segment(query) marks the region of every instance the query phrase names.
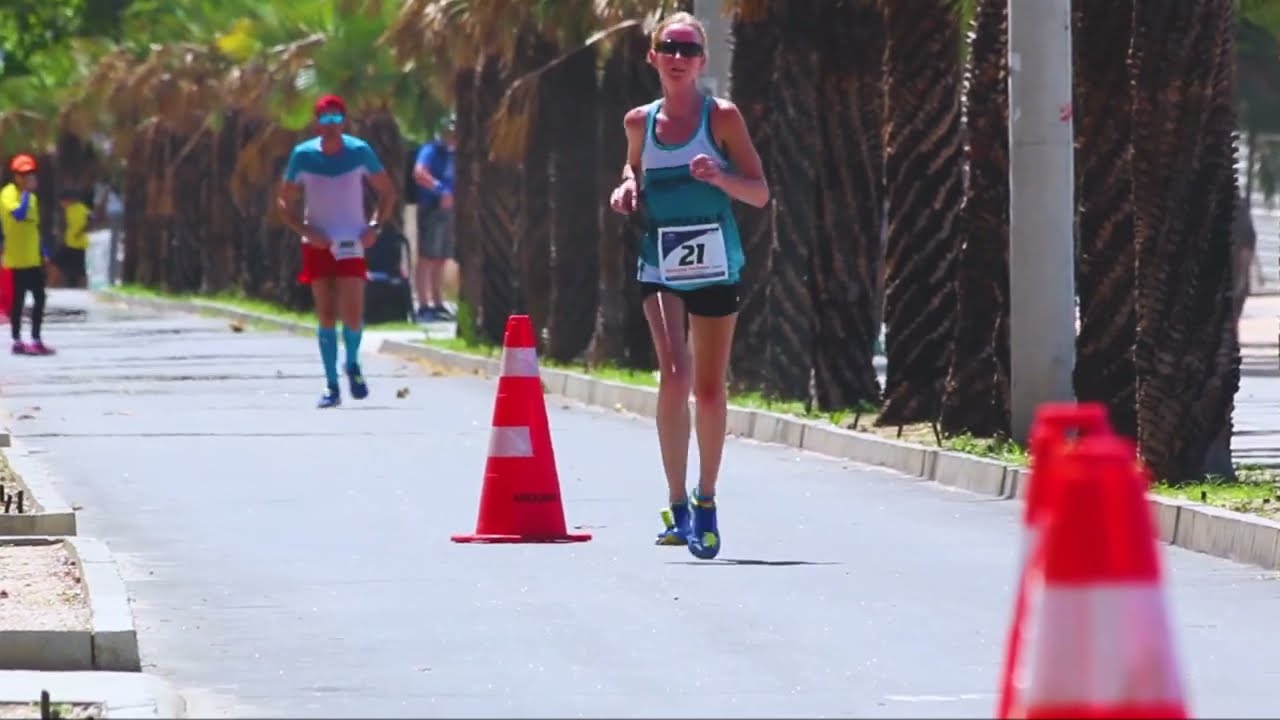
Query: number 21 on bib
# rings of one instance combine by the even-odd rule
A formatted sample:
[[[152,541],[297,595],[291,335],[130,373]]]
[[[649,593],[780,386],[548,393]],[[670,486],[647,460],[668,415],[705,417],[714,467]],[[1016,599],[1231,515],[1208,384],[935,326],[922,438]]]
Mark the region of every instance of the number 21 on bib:
[[[659,228],[658,233],[660,279],[663,283],[674,284],[723,280],[730,277],[725,242],[721,227],[717,223]]]

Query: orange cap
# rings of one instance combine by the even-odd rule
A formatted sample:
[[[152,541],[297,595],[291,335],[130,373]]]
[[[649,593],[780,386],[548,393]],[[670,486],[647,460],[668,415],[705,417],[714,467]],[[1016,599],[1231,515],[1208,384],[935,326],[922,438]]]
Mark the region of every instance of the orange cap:
[[[17,154],[11,161],[10,168],[14,173],[23,174],[35,171],[37,166],[34,157],[28,154]]]

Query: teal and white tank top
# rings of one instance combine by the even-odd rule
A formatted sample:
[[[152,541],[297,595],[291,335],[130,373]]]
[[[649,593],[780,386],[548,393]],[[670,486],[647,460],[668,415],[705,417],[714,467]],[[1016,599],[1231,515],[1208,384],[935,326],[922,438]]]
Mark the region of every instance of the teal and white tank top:
[[[656,116],[661,104],[660,98],[649,105],[642,154],[641,198],[647,219],[647,230],[640,253],[637,276],[640,281],[661,284],[683,291],[712,285],[737,283],[745,261],[738,229],[732,210],[732,199],[723,191],[692,176],[688,165],[700,153],[715,158],[728,167],[728,159],[716,145],[710,131],[710,114],[715,101],[707,95],[704,100],[699,127],[689,142],[676,146],[662,145],[656,137]]]

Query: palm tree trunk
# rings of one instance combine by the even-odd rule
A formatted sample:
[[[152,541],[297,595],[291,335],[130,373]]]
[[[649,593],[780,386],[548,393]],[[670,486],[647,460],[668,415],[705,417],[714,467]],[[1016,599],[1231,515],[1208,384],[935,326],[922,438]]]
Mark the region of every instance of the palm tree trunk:
[[[1126,63],[1132,31],[1133,0],[1075,0],[1075,44],[1076,192],[1079,199],[1079,246],[1075,269],[1079,300],[1080,326],[1076,342],[1075,391],[1078,400],[1104,402],[1116,432],[1132,438],[1137,435],[1134,363],[1135,322],[1134,307],[1134,275],[1133,178],[1129,152],[1133,106]]]
[[[454,95],[457,113],[457,149],[455,157],[455,212],[458,261],[461,275],[460,302],[472,309],[469,317],[473,325],[468,328],[459,328],[459,336],[470,337],[479,329],[480,313],[483,302],[484,271],[478,202],[481,192],[478,184],[482,143],[476,116],[478,72],[475,65],[460,68],[454,76]]]
[[[1176,483],[1202,476],[1209,449],[1230,434],[1233,398],[1239,386],[1239,344],[1231,304],[1231,235],[1237,183],[1233,134],[1236,126],[1233,99],[1234,0],[1185,0],[1173,4],[1159,0],[1135,0],[1132,49],[1134,230],[1137,250],[1136,279],[1137,339],[1134,356],[1137,379],[1138,439],[1141,455],[1156,477]]]
[[[773,104],[785,124],[772,143],[771,185],[776,207],[776,241],[773,247],[768,282],[774,286],[774,311],[768,315],[771,327],[768,355],[769,372],[765,389],[767,395],[789,400],[811,400],[815,335],[812,273],[813,251],[819,233],[819,171],[814,159],[822,154],[819,120],[819,47],[815,40],[821,23],[813,8],[790,0],[777,0],[771,14],[779,35],[778,55],[787,59],[778,66],[771,88]]]
[[[1007,436],[1009,432],[1009,280],[1008,276],[1009,212],[1009,157],[1007,32],[1008,0],[980,0],[975,16],[967,92],[967,134],[968,182],[962,215],[964,244],[959,253],[957,272],[957,314],[951,363],[943,397],[941,428],[947,435],[970,434],[981,437]]]
[[[552,155],[555,148],[550,125],[553,113],[539,113],[529,133],[529,142],[523,160],[522,174],[520,228],[517,243],[524,311],[530,316],[540,352],[546,352],[545,333],[550,314],[552,284],[551,273],[551,257],[553,224],[550,202],[552,190]],[[539,68],[555,59],[558,47],[535,29],[527,29],[522,32],[517,58],[516,77]],[[546,95],[539,99],[541,107],[555,107],[545,104]],[[545,87],[538,90],[545,94]]]
[[[521,195],[521,169],[486,160],[479,160],[478,183],[486,191],[477,195],[476,204],[479,218],[484,276],[481,321],[484,338],[493,343],[502,343],[508,316],[522,308],[521,274],[517,264],[517,249],[520,235]],[[483,58],[476,94],[474,118],[475,134],[485,141],[490,121],[512,76],[495,54]],[[459,123],[468,122],[467,116],[460,116]]]
[[[571,362],[583,354],[591,340],[598,302],[599,264],[598,257],[599,227],[602,205],[597,196],[597,113],[591,110],[599,101],[596,73],[597,54],[594,46],[584,46],[571,54],[544,76],[546,98],[552,102],[543,108],[582,108],[576,112],[549,112],[545,114],[547,132],[554,149],[551,155],[551,210],[553,219],[551,263],[552,279],[547,351],[549,358],[561,362]]]
[[[882,425],[898,425],[938,418],[956,317],[955,271],[960,242],[958,220],[963,200],[963,152],[961,132],[959,34],[955,0],[881,0],[887,31],[885,62],[885,171],[889,216],[886,250],[885,313],[887,370],[884,406],[876,422]]]
[[[240,112],[232,111],[224,114],[222,126],[213,136],[209,146],[213,195],[210,199],[210,215],[207,219],[208,237],[204,259],[202,293],[216,293],[230,289],[238,283],[235,275],[243,239],[240,235],[238,212],[231,194],[230,185],[239,148],[241,129]]]
[[[766,348],[771,344],[771,318],[779,311],[774,306],[775,285],[770,282],[775,239],[774,222],[776,199],[760,209],[737,203],[735,209],[745,257],[740,293],[742,297],[731,357],[730,385],[738,392],[758,391],[765,388],[770,373]],[[782,118],[773,105],[773,81],[779,55],[780,32],[770,16],[744,16],[740,6],[735,13],[732,24],[733,49],[730,66],[732,99],[740,109],[764,166],[766,178],[774,177],[774,158],[775,126]]]
[[[395,118],[388,108],[377,108],[364,113],[359,119],[355,132],[371,146],[392,180],[393,186],[398,188],[405,173],[406,152],[403,137]],[[401,193],[397,193],[395,205],[391,217],[386,220],[399,228],[402,224],[405,200]],[[366,184],[365,193],[366,212],[370,217],[377,207],[376,193]]]
[[[599,301],[588,361],[594,365],[609,363],[630,367],[652,367],[651,345],[643,316],[638,282],[635,278],[637,255],[644,228],[607,208],[600,216],[598,259],[599,263]],[[660,91],[655,74],[645,61],[649,39],[640,27],[618,33],[612,50],[603,67],[597,125],[599,149],[597,156],[598,176],[597,198],[605,198],[621,181],[621,169],[626,159],[627,140],[621,126],[621,119],[629,109],[650,100]],[[633,342],[635,325],[640,328],[639,341]]]
[[[820,19],[819,115],[821,144],[821,221],[814,249],[812,266],[815,304],[814,385],[816,404],[823,410],[854,407],[864,402],[879,403],[881,387],[872,361],[879,328],[875,316],[876,277],[881,252],[880,229],[883,188],[883,156],[880,134],[883,123],[880,79],[884,40],[883,21],[874,0],[851,0],[826,7]]]

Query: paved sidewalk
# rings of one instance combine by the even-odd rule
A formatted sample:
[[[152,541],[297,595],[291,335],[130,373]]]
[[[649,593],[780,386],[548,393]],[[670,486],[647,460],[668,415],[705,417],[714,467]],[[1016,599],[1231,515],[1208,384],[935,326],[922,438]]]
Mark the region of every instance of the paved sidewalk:
[[[1246,302],[1240,325],[1240,338],[1242,354],[1241,383],[1236,398],[1232,446],[1235,462],[1280,467],[1280,347],[1277,339],[1280,332],[1280,295],[1253,295]]]
[[[1019,508],[872,468],[736,439],[728,444],[721,501],[726,556],[719,562],[694,562],[684,549],[652,546],[664,493],[651,421],[550,402],[549,411],[569,523],[587,527],[596,539],[572,546],[467,546],[450,544],[449,534],[473,530],[495,384],[475,377],[430,377],[411,365],[365,353],[373,396],[331,412],[312,408],[318,386],[315,341],[279,333],[231,333],[225,321],[184,315],[117,311],[75,294],[54,293],[55,304],[87,306],[87,320],[51,322],[46,338],[60,350],[51,358],[0,357],[0,404],[15,435],[47,458],[63,498],[79,507],[80,533],[108,542],[132,595],[144,668],[170,680],[184,695],[190,717],[981,717],[992,713],[1019,546]],[[1277,586],[1269,573],[1168,547],[1171,601],[1194,712],[1200,716],[1275,717],[1280,711],[1275,685],[1280,656]]]

